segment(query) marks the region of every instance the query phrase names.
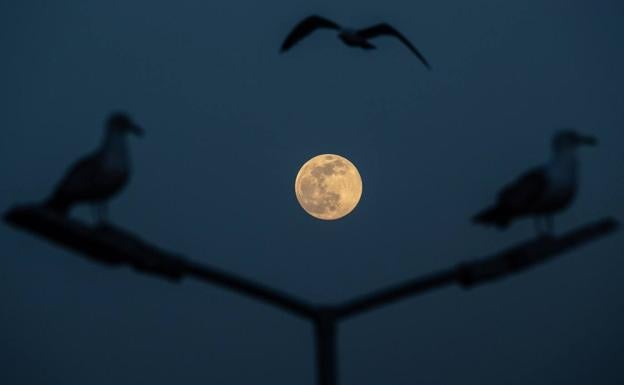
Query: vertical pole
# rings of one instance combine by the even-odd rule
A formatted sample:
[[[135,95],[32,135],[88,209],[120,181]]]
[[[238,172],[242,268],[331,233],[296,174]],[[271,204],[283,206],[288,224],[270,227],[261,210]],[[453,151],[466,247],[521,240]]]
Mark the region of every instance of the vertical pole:
[[[337,374],[336,349],[336,340],[337,328],[335,316],[330,312],[320,311],[314,321],[316,346],[317,380],[318,385],[338,385]]]

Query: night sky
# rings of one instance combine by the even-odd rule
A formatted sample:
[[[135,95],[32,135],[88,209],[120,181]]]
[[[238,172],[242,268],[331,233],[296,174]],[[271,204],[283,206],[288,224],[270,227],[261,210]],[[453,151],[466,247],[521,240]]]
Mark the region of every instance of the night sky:
[[[524,170],[549,158],[551,134],[565,126],[599,137],[600,146],[581,150],[581,189],[574,206],[556,219],[559,232],[608,215],[624,220],[624,22],[624,3],[616,0],[544,0],[339,1],[111,1],[75,0],[59,2],[0,2],[0,177],[0,209],[45,198],[71,162],[98,145],[108,113],[123,108],[147,131],[145,137],[131,141],[134,173],[131,183],[111,204],[111,221],[164,248],[281,289],[312,302],[332,303],[502,249],[535,236],[531,220],[520,221],[504,232],[473,225],[469,217],[492,202],[498,189]],[[175,284],[126,269],[108,269],[2,223],[0,231],[0,384],[314,384],[313,332],[309,323],[260,303],[193,280]],[[357,317],[340,325],[340,384],[465,384],[624,384],[624,232],[619,232],[528,272],[469,291],[447,288]],[[362,200],[354,212],[338,222],[319,221],[306,214],[296,202],[293,185],[298,168],[308,159],[320,153],[338,153],[357,165],[365,185]],[[283,39],[298,20],[314,12],[356,28],[387,20],[403,32],[433,64],[431,73],[396,39],[379,38],[375,52],[346,48],[331,31],[318,32],[283,56],[277,52]],[[90,221],[89,208],[80,207],[71,214]]]

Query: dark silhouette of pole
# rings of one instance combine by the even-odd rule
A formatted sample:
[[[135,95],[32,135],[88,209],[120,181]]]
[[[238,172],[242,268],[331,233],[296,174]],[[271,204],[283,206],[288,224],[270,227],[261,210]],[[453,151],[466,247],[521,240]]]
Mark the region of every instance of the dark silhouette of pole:
[[[315,307],[308,304],[304,301],[282,292],[258,283],[211,267],[209,268],[199,264],[189,262],[185,266],[185,270],[187,274],[200,280],[212,283],[267,303],[278,307],[295,315],[308,319],[314,315]]]
[[[379,290],[339,305],[336,311],[338,317],[342,319],[389,304],[402,299],[424,293],[433,289],[455,284],[468,288],[507,276],[507,275],[517,273],[558,256],[565,252],[616,230],[618,226],[617,222],[612,218],[607,218],[602,220],[582,226],[559,237],[545,236],[517,245],[487,257],[473,261],[462,263],[456,267],[407,281],[400,284]]]
[[[109,266],[128,265],[141,272],[176,281],[188,276],[216,285],[277,307],[292,314],[311,321],[314,325],[318,385],[338,385],[337,336],[339,321],[403,299],[425,293],[433,289],[456,284],[466,289],[523,271],[613,232],[618,228],[618,222],[611,217],[584,225],[559,237],[546,236],[525,242],[489,256],[384,288],[335,306],[312,305],[291,295],[234,274],[191,261],[174,253],[169,253],[147,243],[126,231],[110,225],[93,227],[57,214],[37,205],[14,207],[3,218],[11,225],[34,234],[79,253],[85,257]]]
[[[336,316],[334,310],[330,307],[320,307],[317,312],[313,320],[314,324],[317,372],[317,381],[319,385],[336,385],[338,382],[337,365],[337,336],[338,326]]]
[[[452,269],[422,277],[420,277],[406,282],[365,295],[361,297],[344,303],[337,307],[337,315],[341,320],[364,312],[369,311],[405,298],[421,294],[435,288],[439,288],[454,282],[455,278],[455,271]]]
[[[29,231],[60,245],[78,252],[91,259],[109,266],[128,265],[139,271],[165,278],[172,281],[178,281],[187,276],[192,276],[199,280],[213,284],[272,305],[298,316],[309,319],[315,315],[315,307],[290,295],[251,280],[207,265],[196,263],[176,254],[167,252],[157,247],[148,244],[126,231],[110,225],[91,227],[74,220],[56,214],[40,206],[22,206],[9,211],[5,216],[5,220],[12,225]]]

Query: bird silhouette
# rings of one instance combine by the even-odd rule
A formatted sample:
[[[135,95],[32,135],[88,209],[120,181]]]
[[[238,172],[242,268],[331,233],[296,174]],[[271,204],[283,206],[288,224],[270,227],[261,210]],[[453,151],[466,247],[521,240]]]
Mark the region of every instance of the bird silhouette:
[[[102,224],[107,218],[107,201],[124,188],[128,181],[131,173],[129,151],[127,143],[127,134],[142,135],[143,131],[124,113],[119,112],[111,114],[106,123],[104,139],[98,149],[92,153],[80,159],[70,167],[68,171],[57,186],[54,192],[44,204],[47,208],[65,216],[73,206],[80,203],[90,203],[94,210],[95,219]]]
[[[353,47],[357,47],[368,50],[377,48],[369,42],[369,40],[380,36],[389,36],[397,38],[415,54],[428,70],[432,69],[429,62],[403,35],[390,25],[386,23],[377,24],[367,28],[356,30],[354,29],[344,28],[332,21],[317,15],[313,15],[304,19],[298,23],[286,38],[281,47],[281,53],[286,52],[297,43],[314,32],[319,29],[330,29],[339,31],[338,37],[348,46]]]
[[[548,232],[554,232],[553,215],[569,207],[576,195],[578,183],[578,168],[577,149],[582,145],[594,145],[598,142],[593,137],[581,135],[573,130],[562,130],[555,134],[552,141],[552,158],[548,163],[530,170],[505,187],[499,192],[496,204],[482,211],[473,217],[474,222],[487,225],[493,225],[503,229],[510,225],[515,219],[527,216],[533,216],[536,230],[539,234],[543,233],[539,220],[544,220]]]

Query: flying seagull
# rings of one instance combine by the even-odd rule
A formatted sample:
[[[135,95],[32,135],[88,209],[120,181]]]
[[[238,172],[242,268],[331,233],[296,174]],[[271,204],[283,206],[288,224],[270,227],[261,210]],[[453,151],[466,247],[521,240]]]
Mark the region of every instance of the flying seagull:
[[[281,47],[281,52],[286,52],[297,43],[318,29],[331,29],[339,31],[338,37],[347,45],[353,47],[358,47],[367,50],[377,48],[369,42],[369,39],[375,38],[379,36],[391,36],[397,38],[404,44],[417,56],[427,69],[431,69],[430,65],[426,59],[403,35],[390,25],[386,23],[377,24],[368,28],[358,30],[345,28],[332,21],[317,15],[313,15],[304,19],[298,24],[295,27],[286,38]]]
[[[582,135],[572,130],[562,130],[554,135],[552,142],[553,155],[548,163],[530,170],[502,189],[498,195],[497,203],[474,216],[473,220],[477,223],[505,228],[515,219],[526,216],[533,216],[536,229],[541,234],[540,219],[545,219],[548,232],[553,232],[553,215],[565,209],[572,203],[577,191],[578,168],[577,149],[582,145],[595,145],[597,142],[595,138]]]
[[[45,203],[46,207],[62,215],[66,215],[74,204],[83,203],[90,203],[94,209],[96,219],[101,223],[106,220],[107,201],[124,187],[127,183],[131,174],[130,166],[129,151],[127,143],[127,133],[140,135],[144,132],[124,113],[114,113],[107,119],[106,130],[103,141],[96,151],[78,160],[67,172],[51,196]]]

